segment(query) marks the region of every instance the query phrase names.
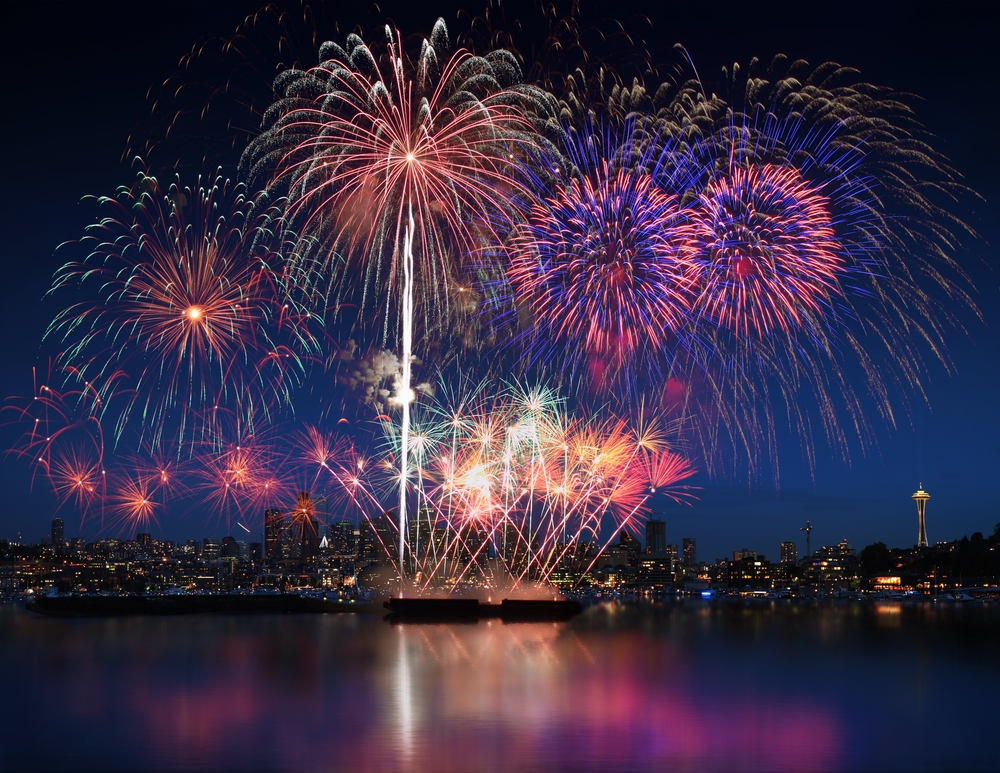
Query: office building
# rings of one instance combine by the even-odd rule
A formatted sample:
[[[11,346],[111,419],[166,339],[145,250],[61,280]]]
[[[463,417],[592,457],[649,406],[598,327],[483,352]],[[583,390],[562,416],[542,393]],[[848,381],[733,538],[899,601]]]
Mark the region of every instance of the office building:
[[[266,509],[264,515],[264,538],[263,547],[264,553],[263,558],[268,562],[280,559],[280,550],[282,535],[285,529],[285,521],[283,512],[279,509]]]
[[[697,563],[696,554],[696,538],[683,538],[682,542],[683,548],[683,565],[687,567],[693,566]]]
[[[663,555],[666,551],[666,523],[662,519],[651,519],[647,520],[645,529],[646,543],[646,553],[654,555]]]

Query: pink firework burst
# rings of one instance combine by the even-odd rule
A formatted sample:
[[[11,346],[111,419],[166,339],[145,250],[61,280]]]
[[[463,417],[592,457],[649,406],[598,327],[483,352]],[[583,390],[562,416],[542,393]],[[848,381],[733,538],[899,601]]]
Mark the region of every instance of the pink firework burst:
[[[513,55],[499,50],[480,58],[462,50],[452,51],[443,22],[439,21],[415,58],[407,56],[398,33],[387,28],[384,46],[370,47],[356,35],[348,36],[345,47],[325,42],[319,66],[307,71],[288,70],[275,81],[275,89],[284,96],[270,109],[263,134],[250,145],[242,161],[251,178],[265,178],[272,188],[287,190],[292,223],[334,269],[330,303],[357,302],[384,310],[378,329],[391,332],[398,311],[395,304],[406,282],[413,282],[417,304],[423,307],[425,323],[434,328],[446,317],[455,261],[473,249],[495,214],[507,212],[515,190],[514,159],[535,137],[519,106],[539,90],[519,84],[520,73]],[[411,249],[415,259],[415,273],[408,279],[403,253]]]
[[[839,279],[846,265],[845,250],[836,238],[829,199],[795,170],[767,164],[734,169],[709,183],[691,209],[692,236],[696,243],[703,272],[700,293],[695,306],[700,314],[722,327],[742,336],[753,334],[763,337],[776,328],[784,332],[807,326],[829,308],[831,298],[840,294]]]

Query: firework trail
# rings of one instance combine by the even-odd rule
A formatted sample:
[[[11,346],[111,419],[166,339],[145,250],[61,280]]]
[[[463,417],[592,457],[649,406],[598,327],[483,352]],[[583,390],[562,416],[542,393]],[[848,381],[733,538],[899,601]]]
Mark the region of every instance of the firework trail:
[[[100,418],[106,422],[112,409],[115,440],[129,427],[154,450],[163,444],[181,446],[203,438],[227,419],[248,428],[291,404],[291,393],[304,371],[303,359],[319,351],[309,329],[314,320],[293,302],[290,289],[306,280],[290,275],[270,244],[281,214],[278,208],[251,199],[219,178],[211,187],[191,189],[176,184],[164,191],[156,179],[142,174],[134,187],[97,201],[108,212],[80,241],[90,252],[83,261],[66,263],[55,275],[52,293],[72,286],[89,292],[93,299],[71,305],[57,315],[45,335],[65,347],[57,362],[87,381],[116,371],[122,377],[101,395]]]
[[[321,64],[308,71],[286,70],[275,82],[275,91],[284,96],[267,112],[262,135],[249,146],[242,163],[249,179],[267,178],[270,187],[288,192],[290,220],[300,232],[313,237],[331,270],[330,291],[334,316],[345,302],[356,302],[359,309],[380,308],[383,340],[399,331],[403,374],[396,398],[403,412],[403,444],[399,452],[405,479],[411,386],[409,380],[414,326],[419,307],[426,336],[436,333],[450,314],[448,288],[456,273],[451,263],[476,247],[480,226],[507,209],[515,153],[534,137],[518,106],[531,99],[536,90],[519,85],[520,73],[515,57],[502,50],[478,58],[460,50],[451,53],[446,26],[440,19],[414,61],[405,56],[400,35],[387,26],[384,48],[375,52],[356,35],[347,36],[346,48],[327,42],[320,49]],[[405,539],[405,494],[400,490],[400,536]]]

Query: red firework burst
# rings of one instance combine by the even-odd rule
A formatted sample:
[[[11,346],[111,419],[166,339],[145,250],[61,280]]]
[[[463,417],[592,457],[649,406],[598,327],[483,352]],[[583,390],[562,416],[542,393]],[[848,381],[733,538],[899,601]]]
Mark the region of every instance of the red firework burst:
[[[85,381],[118,371],[122,407],[106,389],[99,415],[104,417],[110,404],[120,409],[113,421],[117,438],[130,425],[153,450],[164,444],[181,445],[215,428],[215,411],[226,409],[246,425],[289,401],[301,368],[300,353],[311,353],[313,342],[306,330],[307,314],[299,314],[286,293],[288,278],[277,266],[283,258],[268,245],[282,212],[252,199],[219,178],[212,187],[193,189],[172,185],[165,191],[154,177],[142,175],[133,189],[121,189],[118,198],[98,199],[109,215],[90,228],[83,242],[91,251],[83,261],[66,263],[56,274],[53,290],[76,285],[97,297],[69,306],[57,315],[46,335],[66,346],[58,361]]]

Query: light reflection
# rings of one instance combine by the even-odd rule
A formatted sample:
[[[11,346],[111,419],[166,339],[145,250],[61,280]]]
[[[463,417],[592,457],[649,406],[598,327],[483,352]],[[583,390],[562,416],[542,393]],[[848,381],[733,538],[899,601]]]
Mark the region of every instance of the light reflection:
[[[868,770],[927,766],[983,768],[976,741],[988,737],[994,715],[975,697],[992,695],[998,609],[885,605],[820,609],[809,606],[734,609],[709,604],[684,611],[652,606],[593,608],[568,624],[389,625],[375,616],[333,615],[149,618],[68,621],[37,618],[7,605],[0,610],[0,671],[6,675],[0,722],[11,742],[0,749],[0,769],[99,769],[111,757],[128,770],[223,769],[397,771],[649,770]],[[971,711],[954,714],[930,711],[956,694],[968,695]],[[857,685],[878,680],[880,701],[858,703]],[[61,743],[51,743],[51,727],[59,727]]]

